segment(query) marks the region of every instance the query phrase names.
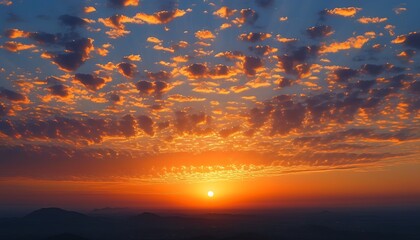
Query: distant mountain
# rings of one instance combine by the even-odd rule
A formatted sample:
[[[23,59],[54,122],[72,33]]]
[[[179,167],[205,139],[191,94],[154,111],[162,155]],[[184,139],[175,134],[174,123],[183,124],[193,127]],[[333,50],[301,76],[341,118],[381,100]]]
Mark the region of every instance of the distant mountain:
[[[43,208],[32,212],[24,217],[23,219],[27,221],[46,222],[58,222],[62,223],[65,222],[72,223],[89,221],[90,219],[91,218],[83,214],[77,212],[64,210],[59,208]]]

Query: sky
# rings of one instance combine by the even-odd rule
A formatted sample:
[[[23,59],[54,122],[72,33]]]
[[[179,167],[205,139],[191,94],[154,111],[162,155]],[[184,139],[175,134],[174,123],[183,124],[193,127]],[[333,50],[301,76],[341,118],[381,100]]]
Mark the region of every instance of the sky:
[[[156,209],[265,209],[286,207],[337,206],[412,206],[420,203],[420,89],[419,72],[420,31],[418,21],[420,1],[379,1],[246,0],[242,1],[110,0],[105,1],[0,0],[0,195],[0,209],[58,206],[77,208],[129,206]],[[206,196],[210,189],[216,194],[212,199]]]

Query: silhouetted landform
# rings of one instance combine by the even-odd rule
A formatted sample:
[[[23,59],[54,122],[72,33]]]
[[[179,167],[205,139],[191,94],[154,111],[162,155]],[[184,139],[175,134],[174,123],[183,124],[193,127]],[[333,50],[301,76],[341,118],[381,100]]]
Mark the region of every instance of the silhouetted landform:
[[[216,214],[172,215],[164,216],[148,212],[122,217],[115,217],[116,209],[111,210],[112,214],[97,216],[93,214],[86,214],[55,208],[42,208],[20,218],[0,219],[0,239],[11,240],[125,240],[145,239],[198,240],[259,240],[282,239],[288,240],[309,239],[337,239],[380,240],[395,239],[409,240],[420,239],[420,211],[400,211],[364,212],[350,211],[342,212],[320,211],[288,211],[265,214],[244,215],[238,214]]]

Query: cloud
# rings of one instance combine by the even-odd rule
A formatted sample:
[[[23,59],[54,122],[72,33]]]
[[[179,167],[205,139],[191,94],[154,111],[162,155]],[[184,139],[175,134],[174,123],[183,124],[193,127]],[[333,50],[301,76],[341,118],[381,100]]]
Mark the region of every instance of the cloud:
[[[25,44],[13,41],[8,41],[1,45],[0,44],[0,48],[3,48],[11,52],[17,52],[19,51],[31,49],[37,47],[33,44]]]
[[[152,136],[154,135],[154,131],[153,127],[154,123],[152,119],[148,116],[144,115],[140,115],[138,118],[138,124],[139,128],[143,130],[144,132],[150,136]]]
[[[152,82],[143,80],[136,83],[136,87],[139,92],[143,94],[150,95],[154,95],[157,97],[159,97],[164,93],[170,90],[170,86],[165,82],[161,81],[156,81]]]
[[[306,30],[306,32],[310,38],[314,39],[315,38],[320,38],[329,36],[333,34],[334,32],[331,26],[322,25],[318,25],[318,26],[311,27]]]
[[[64,98],[68,96],[69,96],[69,88],[67,86],[60,84],[56,84],[47,88],[50,92],[52,95],[57,96]]]
[[[102,78],[94,76],[91,74],[83,74],[77,73],[79,74],[75,74],[75,80],[79,81],[81,83],[87,88],[90,90],[95,91],[101,88],[105,85],[105,80]]]
[[[88,23],[87,21],[83,19],[76,16],[73,16],[66,14],[59,16],[60,23],[66,26],[68,26],[72,29],[74,29],[77,27],[81,27],[87,25]]]
[[[251,32],[247,34],[241,34],[239,37],[241,40],[251,42],[263,41],[264,40],[271,37],[271,34],[267,33],[257,33]]]
[[[321,46],[320,53],[335,53],[344,50],[355,49],[359,49],[363,47],[370,39],[369,37],[361,35],[354,37],[352,37],[343,42],[334,42],[328,45]]]
[[[175,120],[174,125],[178,133],[181,134],[187,133],[188,134],[193,134],[202,135],[211,132],[210,124],[212,119],[211,117],[202,112],[196,113],[192,113],[185,111],[176,111],[175,114]]]
[[[173,94],[175,95],[170,95],[168,98],[168,100],[178,102],[201,102],[206,100],[206,98],[201,98],[189,96],[184,96],[180,94]]]
[[[416,32],[412,32],[406,35],[401,35],[399,36],[391,42],[398,44],[402,44],[408,47],[417,48],[415,49],[420,49],[420,33]]]
[[[119,73],[127,78],[133,78],[136,72],[137,67],[136,66],[135,64],[124,62],[117,64],[117,68]]]
[[[239,23],[244,24],[244,23],[252,25],[256,22],[259,17],[258,13],[255,11],[249,8],[247,9],[243,9],[240,11],[241,17],[236,19]]]
[[[0,96],[1,98],[5,98],[13,102],[26,102],[28,101],[27,97],[22,94],[2,87],[0,87]]]
[[[279,67],[285,71],[285,73],[300,76],[304,76],[308,74],[310,70],[311,64],[307,62],[319,55],[319,47],[314,45],[312,46],[304,46],[292,51],[290,54],[285,54],[281,56],[277,56],[278,64],[279,62]]]
[[[50,52],[47,56],[52,59],[52,62],[59,66],[60,69],[64,71],[69,72],[77,70],[88,58],[89,60],[90,53],[94,48],[93,43],[93,39],[87,38],[80,38],[82,39],[75,40],[65,43],[66,52],[57,54],[51,53]]]
[[[388,20],[387,19],[387,18],[371,17],[362,17],[358,19],[358,22],[363,24],[380,23]]]
[[[139,2],[139,0],[108,0],[109,6],[119,8],[130,6],[138,6]]]
[[[261,59],[257,57],[247,56],[242,59],[244,59],[242,65],[245,74],[250,75],[254,75],[260,70],[263,68],[263,63]]]
[[[211,31],[207,30],[200,30],[195,33],[195,37],[201,40],[208,39],[214,39],[215,37],[215,36]]]
[[[229,7],[223,6],[217,10],[212,14],[218,16],[221,18],[226,18],[226,19],[233,15],[237,10],[228,8]]]
[[[324,10],[322,13],[323,14],[328,13],[326,14],[333,15],[337,15],[345,17],[354,17],[358,12],[362,10],[361,8],[351,7],[345,7],[343,8],[337,8]]]
[[[160,11],[155,13],[151,15],[144,13],[136,13],[135,18],[143,21],[149,24],[165,24],[170,22],[176,18],[184,16],[187,13],[183,10],[177,9],[170,11]]]

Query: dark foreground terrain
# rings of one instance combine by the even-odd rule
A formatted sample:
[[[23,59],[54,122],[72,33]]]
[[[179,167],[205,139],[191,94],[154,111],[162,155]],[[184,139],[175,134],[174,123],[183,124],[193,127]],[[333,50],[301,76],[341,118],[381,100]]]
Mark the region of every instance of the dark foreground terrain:
[[[362,240],[387,239],[420,239],[420,211],[415,211],[335,211],[283,211],[268,213],[242,215],[238,214],[231,214],[157,215],[152,213],[130,214],[117,214],[111,209],[96,210],[88,214],[83,214],[56,208],[43,208],[35,211],[23,217],[17,218],[6,218],[0,219],[0,239],[11,240],[100,240],[163,239],[220,240],[249,240],[282,239],[354,239]]]

